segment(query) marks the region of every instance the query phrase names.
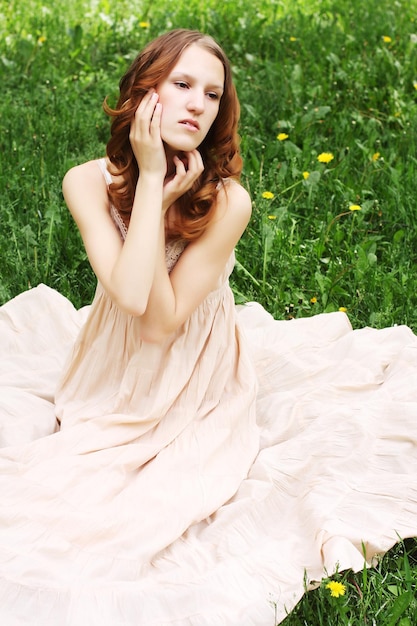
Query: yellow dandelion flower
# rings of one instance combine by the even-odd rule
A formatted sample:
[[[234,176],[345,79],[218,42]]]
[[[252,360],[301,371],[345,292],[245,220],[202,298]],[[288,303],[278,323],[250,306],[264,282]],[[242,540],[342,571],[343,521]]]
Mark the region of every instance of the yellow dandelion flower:
[[[293,42],[297,41],[297,38],[293,36],[292,36],[288,39],[292,42]]]
[[[414,82],[413,80],[413,85],[414,89],[416,89],[417,91],[417,80],[415,80]]]
[[[375,152],[372,156],[372,161],[376,161],[380,158],[380,154],[379,152]]]
[[[268,191],[264,191],[262,194],[262,196],[263,198],[272,200],[274,198],[274,194],[272,192]]]
[[[352,211],[358,211],[362,210],[362,208],[361,206],[356,204],[353,204],[349,206],[349,210]]]
[[[330,590],[330,592],[331,596],[337,598],[344,595],[346,591],[346,587],[343,583],[336,581],[330,581],[326,586],[326,588]]]
[[[37,41],[37,42],[39,45],[43,45],[43,43],[45,43],[47,38],[45,37],[47,36],[40,36]]]
[[[331,162],[334,158],[334,156],[332,153],[328,152],[324,152],[320,154],[319,154],[317,158],[319,162],[323,163],[327,163]]]
[[[268,215],[268,219],[270,220],[274,220],[278,218],[277,217],[276,215]]]
[[[147,21],[143,21],[139,22],[139,27],[142,28],[148,28],[150,27],[150,23]]]
[[[308,171],[304,171],[303,174],[304,181],[305,180],[307,180],[309,178],[310,174]]]
[[[386,43],[390,43],[392,42],[392,38],[389,36],[384,35],[383,37],[382,35],[382,38],[385,44]]]
[[[339,306],[339,311],[342,312],[347,312],[347,308],[343,306],[341,306],[340,308]]]
[[[317,303],[317,299],[315,296],[310,299],[310,303],[313,304]]]
[[[277,139],[280,141],[285,141],[289,136],[288,134],[284,133],[280,133],[277,135]]]

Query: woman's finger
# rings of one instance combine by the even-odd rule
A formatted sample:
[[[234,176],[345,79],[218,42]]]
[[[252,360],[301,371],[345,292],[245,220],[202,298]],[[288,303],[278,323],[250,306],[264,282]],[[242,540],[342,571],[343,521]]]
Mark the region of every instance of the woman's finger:
[[[156,102],[150,122],[150,132],[153,133],[156,131],[160,134],[161,119],[162,111],[162,107],[161,103],[157,102]]]
[[[187,152],[188,166],[188,172],[189,172],[198,177],[204,170],[204,165],[202,157],[198,150],[194,150],[188,153]]]
[[[134,118],[131,125],[133,127],[133,131],[138,130],[142,133],[149,133],[151,123],[154,117],[158,102],[158,94],[153,90],[145,95],[136,110]],[[160,112],[158,117],[160,122]]]
[[[173,158],[176,168],[176,175],[183,176],[186,174],[187,170],[184,163],[178,156],[174,156],[174,158]]]

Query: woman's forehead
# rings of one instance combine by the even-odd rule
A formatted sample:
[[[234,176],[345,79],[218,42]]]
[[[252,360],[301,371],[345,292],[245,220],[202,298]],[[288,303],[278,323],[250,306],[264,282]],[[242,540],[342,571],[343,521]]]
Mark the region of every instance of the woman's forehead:
[[[197,44],[192,44],[183,51],[177,62],[171,70],[170,74],[182,74],[192,78],[204,79],[217,88],[223,89],[225,74],[223,64],[221,60],[212,52],[206,48]]]

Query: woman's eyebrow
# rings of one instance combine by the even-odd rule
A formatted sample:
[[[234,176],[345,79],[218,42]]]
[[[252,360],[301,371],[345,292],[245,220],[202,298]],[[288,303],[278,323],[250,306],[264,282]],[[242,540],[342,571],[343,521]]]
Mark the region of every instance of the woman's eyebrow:
[[[176,71],[171,73],[171,78],[182,78],[186,80],[187,82],[191,82],[195,81],[195,77],[184,72],[178,71]],[[223,89],[223,85],[215,84],[210,84],[212,85],[208,85],[208,88],[217,90],[223,92],[224,88]]]

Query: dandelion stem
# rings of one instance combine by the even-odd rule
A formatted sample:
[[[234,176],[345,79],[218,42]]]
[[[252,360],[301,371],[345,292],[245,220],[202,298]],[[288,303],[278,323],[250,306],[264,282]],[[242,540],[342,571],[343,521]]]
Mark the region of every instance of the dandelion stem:
[[[297,181],[283,190],[279,192],[278,191],[278,195],[282,195],[300,184],[303,181],[299,180]]]

